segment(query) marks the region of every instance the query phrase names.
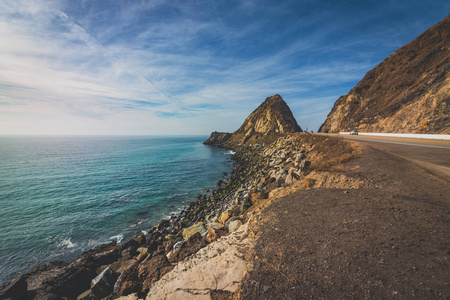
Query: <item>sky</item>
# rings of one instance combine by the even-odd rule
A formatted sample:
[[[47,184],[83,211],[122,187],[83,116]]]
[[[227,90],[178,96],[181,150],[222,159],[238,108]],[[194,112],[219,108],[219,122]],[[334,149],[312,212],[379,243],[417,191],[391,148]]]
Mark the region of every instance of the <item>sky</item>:
[[[450,0],[371,1],[238,0],[141,0],[0,0],[0,135],[206,135],[213,131],[235,132],[252,111],[269,96],[280,94],[289,106],[302,129],[317,131],[338,98],[348,92],[370,70],[392,53],[450,14]]]

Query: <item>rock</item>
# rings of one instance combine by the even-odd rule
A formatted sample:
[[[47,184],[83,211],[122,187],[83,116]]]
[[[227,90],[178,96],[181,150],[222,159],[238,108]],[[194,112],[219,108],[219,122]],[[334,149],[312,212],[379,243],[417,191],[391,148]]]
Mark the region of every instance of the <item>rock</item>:
[[[233,216],[235,217],[231,217],[230,220],[229,218],[225,224],[225,229],[229,232],[230,232],[229,230],[229,226],[231,222],[238,220],[241,221],[241,225],[242,223],[242,218],[239,216]]]
[[[126,249],[132,248],[136,249],[140,246],[139,242],[133,239],[130,239],[122,244],[118,247],[119,251],[120,252],[121,252]]]
[[[308,171],[307,170],[309,167],[311,163],[310,161],[304,160],[299,164],[299,170],[302,172]]]
[[[126,259],[130,259],[134,257],[138,254],[137,249],[140,245],[136,240],[132,239],[122,244],[118,247],[118,249],[122,257],[125,257]]]
[[[158,229],[162,229],[170,226],[170,220],[166,219],[164,219],[160,221],[156,226]]]
[[[247,237],[246,229],[222,238],[216,242],[211,244],[197,252],[197,254],[177,264],[174,269],[152,285],[146,299],[150,300],[155,299],[231,299],[231,297],[216,298],[211,295],[214,292],[222,291],[227,292],[227,296],[237,292],[247,271],[247,266],[244,259],[250,248],[251,242]]]
[[[240,220],[233,220],[235,221],[231,221],[228,226],[228,230],[230,233],[235,231],[242,225],[242,221]]]
[[[93,295],[91,290],[90,289],[86,291],[79,295],[76,299],[79,300],[89,300],[94,299],[94,295]]]
[[[23,276],[19,276],[14,279],[0,290],[0,299],[22,299],[25,295],[27,291],[27,285],[26,278]]]
[[[207,245],[207,243],[205,239],[201,236],[199,232],[197,232],[187,241],[183,245],[177,254],[177,258],[179,261],[184,259],[189,256],[195,253],[202,248]]]
[[[110,265],[110,268],[117,273],[120,274],[127,270],[133,266],[138,262],[136,259],[130,259],[126,260],[120,259],[120,260]]]
[[[119,252],[117,248],[107,251],[103,252],[94,255],[94,262],[101,265],[110,264],[118,259],[120,256]]]
[[[89,289],[91,280],[96,277],[95,268],[99,266],[88,261],[85,256],[83,260],[79,260],[69,265],[63,262],[53,262],[34,268],[25,274],[27,278],[27,294],[24,298],[43,299],[76,299],[77,296]],[[97,249],[93,249],[94,253]]]
[[[173,249],[174,252],[177,253],[181,250],[183,246],[186,242],[187,241],[182,240],[184,241],[180,241],[174,244]]]
[[[221,223],[215,222],[211,222],[207,224],[207,226],[212,228],[216,230],[219,230],[224,228],[224,225]]]
[[[211,227],[209,227],[208,230],[206,237],[206,241],[207,243],[211,243],[215,241],[220,237],[226,234],[225,229],[224,231],[223,226],[221,229],[217,229],[217,230]]]
[[[148,255],[147,252],[148,254],[148,248],[144,247],[141,247],[137,249],[137,252],[139,252],[139,254],[136,259],[136,260],[140,262],[144,260]]]
[[[257,188],[256,188],[258,192],[264,191],[263,190],[265,186],[265,182],[260,182],[257,186]]]
[[[183,239],[187,241],[192,236],[196,233],[198,233],[202,234],[206,232],[206,230],[203,224],[204,223],[199,222],[189,227],[183,229],[183,234],[182,232],[183,238]]]
[[[148,248],[144,247],[140,247],[137,249],[137,253],[138,252],[142,254],[147,254],[148,250]]]
[[[252,206],[252,202],[250,198],[251,197],[245,197],[242,202],[241,206],[240,207],[240,214],[242,214]]]
[[[120,292],[122,285],[122,281],[124,273],[122,273],[118,278],[115,283],[113,289],[113,294],[116,295]],[[128,269],[124,271],[125,273]],[[135,267],[134,265],[133,267]]]
[[[146,239],[144,235],[139,235],[136,239],[136,240],[139,244],[140,245],[144,245],[146,241]]]
[[[224,223],[230,218],[231,214],[228,212],[224,212],[224,214],[223,212],[219,218],[219,220],[222,224],[226,224]]]
[[[277,94],[271,97],[267,97],[263,103],[248,116],[240,128],[232,134],[226,133],[213,132],[208,140],[203,143],[208,144],[213,144],[226,145],[235,143],[239,144],[254,143],[264,138],[268,135],[275,135],[282,133],[289,133],[300,132],[302,131],[286,102],[282,99],[280,95]]]
[[[138,277],[142,284],[142,293],[147,293],[151,285],[167,272],[173,269],[173,268],[167,259],[165,255],[164,255],[154,257],[150,260],[145,263],[141,264],[138,268]]]
[[[253,132],[266,134],[275,133],[283,133],[302,132],[301,128],[299,127],[288,106],[284,100],[282,99],[280,95],[276,94],[275,96],[269,97],[254,111],[248,116],[240,128],[235,133],[244,133]]]
[[[168,253],[166,255],[167,260],[171,263],[173,263],[177,261],[177,256],[176,254],[173,250]]]
[[[98,268],[96,270],[97,275],[104,271],[106,268],[110,266],[111,265],[104,265],[102,266],[101,266]]]
[[[231,133],[218,132],[216,131],[214,132],[212,132],[210,136],[204,143],[206,145],[216,145],[221,144],[225,142],[231,137]]]
[[[100,299],[107,296],[113,292],[113,288],[115,283],[119,276],[116,272],[115,272],[109,267],[108,267],[101,273],[95,278],[91,281],[91,289],[92,293],[95,297]]]
[[[178,259],[178,255],[186,243],[185,239],[174,244],[172,248],[173,248],[166,256],[169,261],[169,262],[173,263],[177,261]],[[191,241],[193,238],[194,237],[191,237]]]
[[[287,185],[291,185],[293,183],[294,179],[292,175],[293,174],[288,174],[285,179],[285,183],[283,184]]]

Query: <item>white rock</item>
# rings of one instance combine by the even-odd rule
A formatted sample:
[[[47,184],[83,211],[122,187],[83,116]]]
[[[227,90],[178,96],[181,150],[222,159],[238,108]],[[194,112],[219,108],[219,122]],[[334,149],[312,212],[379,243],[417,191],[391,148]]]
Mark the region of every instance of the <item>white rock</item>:
[[[197,299],[195,300],[211,299],[210,290],[216,290],[227,291],[233,293],[237,292],[238,288],[244,277],[247,271],[247,267],[244,258],[250,248],[252,243],[248,237],[248,222],[233,233],[220,239],[201,249],[197,253],[186,260],[181,262],[170,272],[166,274],[158,281],[152,285],[146,298],[147,300],[160,299]]]
[[[228,226],[228,230],[231,234],[231,232],[235,232],[242,224],[243,223],[239,220],[233,220],[235,221],[231,221]]]

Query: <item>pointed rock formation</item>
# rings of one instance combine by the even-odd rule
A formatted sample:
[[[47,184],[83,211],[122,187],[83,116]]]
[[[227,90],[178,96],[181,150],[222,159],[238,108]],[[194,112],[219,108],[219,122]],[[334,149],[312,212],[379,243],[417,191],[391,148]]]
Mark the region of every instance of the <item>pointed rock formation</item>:
[[[265,134],[282,133],[289,133],[300,132],[302,131],[300,127],[297,123],[290,109],[286,103],[281,97],[280,95],[276,94],[275,96],[269,97],[255,110],[248,116],[240,128],[234,133],[261,133]]]
[[[397,50],[372,70],[346,95],[339,98],[319,131],[324,132],[336,132],[352,130],[357,130],[363,132],[421,133],[450,133],[449,113],[450,101],[450,16],[447,16],[444,20],[432,27],[408,44]]]
[[[302,130],[295,119],[289,107],[279,94],[269,97],[256,109],[248,116],[240,128],[232,134],[219,132],[213,132],[208,140],[203,143],[208,144],[222,144],[227,141],[232,142],[245,143],[252,138],[257,139],[262,136],[276,135],[286,133],[302,132]]]

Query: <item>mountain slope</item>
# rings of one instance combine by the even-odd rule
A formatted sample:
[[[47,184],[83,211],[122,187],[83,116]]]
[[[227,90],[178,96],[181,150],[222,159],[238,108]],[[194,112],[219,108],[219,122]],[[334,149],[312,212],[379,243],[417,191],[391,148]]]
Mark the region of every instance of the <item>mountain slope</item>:
[[[213,132],[205,144],[221,144],[227,141],[232,142],[244,143],[248,141],[255,141],[260,140],[264,136],[276,135],[286,133],[302,132],[302,130],[295,119],[289,107],[279,94],[269,97],[256,109],[248,116],[240,128],[232,134],[227,133]]]
[[[354,129],[364,132],[423,133],[450,133],[449,115],[450,97],[450,16],[447,16],[444,20],[432,27],[408,44],[397,50],[372,70],[346,95],[341,97],[336,101],[332,110],[319,130],[323,132],[336,132]]]

